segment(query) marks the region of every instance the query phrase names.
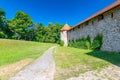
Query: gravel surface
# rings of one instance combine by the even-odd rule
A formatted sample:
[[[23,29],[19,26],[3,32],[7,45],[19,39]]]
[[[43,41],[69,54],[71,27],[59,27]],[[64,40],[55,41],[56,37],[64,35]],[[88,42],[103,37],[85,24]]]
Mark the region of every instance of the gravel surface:
[[[30,65],[26,67],[18,73],[13,77],[12,77],[8,80],[53,80],[54,78],[55,67],[55,63],[52,55],[52,50],[56,47],[51,47],[53,48],[48,49],[43,55]]]
[[[115,65],[112,65],[108,67],[103,69],[100,71],[94,70],[96,71],[89,71],[79,75],[79,77],[73,77],[66,80],[120,80],[120,67]]]

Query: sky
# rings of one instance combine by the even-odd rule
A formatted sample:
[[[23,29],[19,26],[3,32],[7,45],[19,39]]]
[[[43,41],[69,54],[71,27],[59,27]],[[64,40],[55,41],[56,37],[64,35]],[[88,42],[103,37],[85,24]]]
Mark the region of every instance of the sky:
[[[0,0],[0,8],[2,8],[6,13],[6,19],[12,19],[14,16],[17,10],[18,12],[19,10],[24,12],[29,15],[35,24],[40,23],[44,23],[42,24],[46,25],[50,22],[55,23],[66,24],[66,23],[70,25],[71,26],[73,26],[90,16],[102,9],[116,1],[117,0]]]

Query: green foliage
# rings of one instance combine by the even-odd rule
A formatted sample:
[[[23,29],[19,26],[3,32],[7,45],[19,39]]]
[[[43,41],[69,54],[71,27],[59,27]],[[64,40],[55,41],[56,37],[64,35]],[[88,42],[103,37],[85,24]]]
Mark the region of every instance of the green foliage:
[[[7,38],[7,35],[2,31],[0,31],[0,38]]]
[[[33,23],[29,16],[30,15],[28,15],[21,11],[17,11],[19,12],[16,12],[15,17],[11,20],[8,21],[8,25],[9,29],[15,34],[13,36],[17,39],[26,39],[27,35],[27,34],[29,30],[28,31],[29,27],[30,27],[34,24]]]
[[[77,48],[90,49],[100,49],[102,45],[102,36],[98,34],[94,39],[93,42],[91,42],[90,37],[88,34],[87,38],[82,38],[75,41],[69,41],[69,45],[68,46]]]
[[[47,27],[44,27],[41,22],[40,24],[36,24],[34,27],[35,33],[35,39],[33,40],[41,42],[54,43],[60,43],[60,28],[64,25],[56,24],[49,23]]]
[[[77,39],[79,40],[73,41],[69,41],[69,45],[67,45],[71,47],[82,48],[87,49],[91,49],[91,44],[90,37],[88,35],[87,38]]]
[[[75,47],[75,44],[73,40],[69,41],[69,42],[68,46],[73,47]]]
[[[86,48],[86,41],[83,37],[82,39],[76,40],[77,49],[78,48]]]
[[[91,49],[92,44],[91,46],[91,40],[89,34],[86,39],[86,47],[87,49]]]
[[[64,46],[64,41],[61,40],[60,42],[60,46]]]
[[[102,45],[102,35],[98,34],[94,39],[92,43],[92,49],[100,49]]]
[[[87,41],[86,42],[86,47],[87,49],[91,49],[91,43]]]
[[[3,11],[0,7],[0,38],[6,38],[8,36],[4,33],[6,33],[6,25],[5,18],[5,14],[4,9]]]
[[[49,23],[48,26],[43,26],[42,23],[34,24],[31,19],[29,15],[21,11],[17,11],[13,19],[9,20],[6,20],[5,18],[5,14],[4,9],[3,11],[0,7],[0,38],[4,38],[15,39],[22,40],[20,39],[25,40],[27,40],[41,42],[54,43],[58,43],[59,45],[60,41],[60,30],[63,25],[59,24],[55,24]]]

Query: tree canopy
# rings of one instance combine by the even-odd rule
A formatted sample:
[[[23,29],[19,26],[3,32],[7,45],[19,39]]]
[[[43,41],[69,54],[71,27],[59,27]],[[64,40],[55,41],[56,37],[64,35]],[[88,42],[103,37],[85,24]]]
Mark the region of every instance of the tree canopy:
[[[34,24],[32,20],[29,15],[21,11],[17,11],[13,19],[9,20],[6,20],[5,18],[5,14],[4,10],[0,9],[0,38],[6,38],[22,40],[27,40],[40,42],[55,43],[60,43],[60,28],[64,25],[57,23],[55,24],[49,23],[48,22],[48,26],[44,26],[42,23]]]
[[[8,25],[9,29],[15,34],[11,37],[18,39],[25,39],[27,35],[26,35],[28,31],[29,27],[31,27],[33,24],[32,20],[30,19],[29,15],[28,15],[21,11],[17,11],[19,12],[16,12],[15,17],[11,20],[8,21]]]
[[[5,14],[4,9],[3,11],[0,7],[0,37],[2,38],[6,38],[7,36],[5,33],[5,28],[6,30],[5,26],[6,22],[5,24]]]

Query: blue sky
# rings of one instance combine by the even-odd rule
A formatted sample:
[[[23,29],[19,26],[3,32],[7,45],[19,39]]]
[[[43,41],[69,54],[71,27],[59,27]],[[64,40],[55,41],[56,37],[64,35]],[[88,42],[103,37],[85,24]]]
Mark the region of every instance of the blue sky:
[[[4,9],[4,10],[6,13],[6,19],[12,19],[14,16],[16,12],[16,11],[20,10],[26,13],[30,16],[34,23],[38,23],[40,22],[44,24],[45,25],[49,24],[48,23],[48,22],[64,24],[67,23],[72,26],[73,26],[90,16],[95,13],[107,6],[116,1],[114,0],[0,0],[0,8]]]

